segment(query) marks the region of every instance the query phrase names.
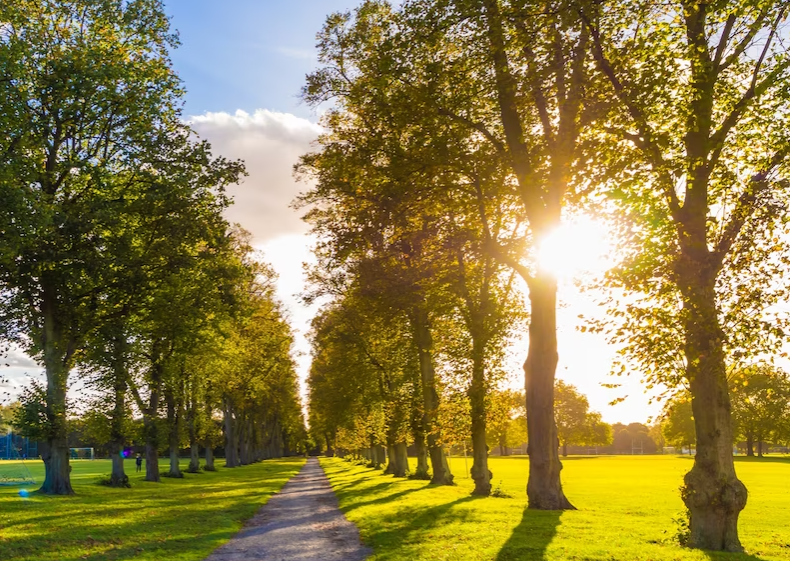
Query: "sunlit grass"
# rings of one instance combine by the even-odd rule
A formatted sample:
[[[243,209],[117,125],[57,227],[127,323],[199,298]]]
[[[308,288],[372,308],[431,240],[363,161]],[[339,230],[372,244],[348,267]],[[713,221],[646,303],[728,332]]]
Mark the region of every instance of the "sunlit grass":
[[[129,559],[155,561],[200,561],[240,529],[244,521],[248,519],[303,466],[304,459],[268,460],[254,465],[211,473],[187,474],[184,479],[164,479],[159,484],[142,481],[142,474],[134,474],[134,461],[128,461],[126,467],[133,485],[132,489],[113,489],[95,484],[97,477],[110,473],[110,461],[73,461],[72,480],[77,495],[73,497],[48,497],[35,494],[26,499],[19,496],[17,488],[0,487],[0,561],[29,561],[116,560]],[[27,462],[38,483],[43,479],[43,463]]]
[[[677,527],[673,521],[684,509],[678,491],[684,473],[691,467],[690,459],[666,456],[606,457],[571,457],[564,464],[563,477],[565,492],[579,510],[560,513],[527,511],[525,494],[528,464],[526,457],[490,458],[495,484],[515,498],[472,498],[472,481],[464,476],[464,458],[453,458],[450,465],[457,478],[457,487],[434,487],[423,481],[400,480],[332,457],[321,460],[338,495],[341,508],[360,529],[363,541],[375,550],[375,560],[627,560],[661,561],[678,560],[790,560],[790,461],[737,461],[737,472],[749,489],[749,503],[741,518],[741,538],[750,555],[712,555],[679,547],[673,539]]]

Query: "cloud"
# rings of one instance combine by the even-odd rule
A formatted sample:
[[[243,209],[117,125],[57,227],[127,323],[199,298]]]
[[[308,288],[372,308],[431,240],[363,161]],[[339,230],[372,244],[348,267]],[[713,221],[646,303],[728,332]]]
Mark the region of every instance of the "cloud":
[[[252,115],[240,110],[233,115],[223,112],[206,114],[190,117],[189,123],[198,134],[212,144],[214,154],[245,161],[249,175],[241,185],[230,187],[229,192],[236,202],[227,212],[228,219],[241,225],[252,233],[256,244],[265,243],[283,235],[306,233],[307,227],[300,219],[300,213],[288,207],[299,193],[308,187],[304,184],[299,184],[293,177],[293,167],[299,157],[312,149],[311,145],[321,131],[320,126],[308,120],[286,113],[258,110]]]

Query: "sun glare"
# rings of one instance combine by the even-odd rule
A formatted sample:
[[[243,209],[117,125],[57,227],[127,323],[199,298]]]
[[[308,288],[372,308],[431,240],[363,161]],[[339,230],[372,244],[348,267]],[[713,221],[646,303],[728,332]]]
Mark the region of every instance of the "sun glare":
[[[552,232],[539,243],[537,254],[537,265],[540,269],[547,270],[560,280],[570,281],[588,275],[600,274],[613,266],[611,239],[604,225],[592,219],[584,217],[576,217],[567,220],[557,229]]]

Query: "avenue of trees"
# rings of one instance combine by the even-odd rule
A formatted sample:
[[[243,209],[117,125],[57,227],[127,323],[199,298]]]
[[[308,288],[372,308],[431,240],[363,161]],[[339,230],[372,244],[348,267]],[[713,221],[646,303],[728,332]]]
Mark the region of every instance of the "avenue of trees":
[[[111,485],[129,485],[123,466],[123,449],[134,441],[145,444],[147,481],[160,481],[159,452],[170,452],[169,476],[181,477],[177,454],[184,445],[193,451],[189,471],[200,470],[199,446],[206,450],[204,469],[214,469],[212,449],[223,445],[229,467],[281,455],[304,444],[305,434],[291,349],[292,334],[273,292],[274,275],[253,253],[246,233],[228,224],[222,213],[231,203],[224,190],[245,174],[243,163],[212,156],[209,144],[198,139],[182,119],[183,89],[168,56],[178,42],[161,3],[155,0],[14,0],[0,4],[0,339],[17,345],[42,366],[46,377],[24,390],[12,422],[23,434],[39,441],[46,472],[41,491],[48,494],[71,494],[68,435],[75,423],[108,449],[113,460]],[[84,401],[75,403],[70,391],[79,383]]]
[[[327,107],[317,149],[302,158],[296,172],[314,182],[296,203],[319,238],[310,297],[326,303],[313,326],[313,366],[310,375],[310,429],[328,447],[369,448],[373,465],[383,462],[382,446],[390,451],[387,471],[402,476],[406,444],[413,443],[418,460],[417,475],[439,484],[452,484],[443,446],[464,430],[472,444],[474,493],[489,494],[488,439],[507,343],[523,333],[528,341],[524,366],[525,416],[529,457],[528,505],[536,509],[573,509],[562,488],[560,450],[582,430],[565,417],[585,408],[583,400],[567,399],[555,378],[559,352],[556,334],[558,279],[537,259],[540,243],[570,215],[590,212],[609,225],[618,245],[619,263],[600,282],[610,312],[605,320],[587,326],[620,347],[623,371],[639,371],[649,389],[666,388],[666,399],[683,390],[695,433],[696,456],[681,493],[689,513],[689,546],[739,552],[738,518],[747,501],[747,489],[736,476],[732,448],[740,433],[767,439],[758,419],[768,405],[729,377],[775,352],[785,340],[786,319],[774,304],[787,298],[787,173],[789,104],[786,5],[785,1],[607,0],[408,0],[399,5],[369,0],[350,13],[331,15],[318,38],[319,68],[309,76],[302,97],[313,106]],[[662,430],[614,430],[611,438],[664,440]]]

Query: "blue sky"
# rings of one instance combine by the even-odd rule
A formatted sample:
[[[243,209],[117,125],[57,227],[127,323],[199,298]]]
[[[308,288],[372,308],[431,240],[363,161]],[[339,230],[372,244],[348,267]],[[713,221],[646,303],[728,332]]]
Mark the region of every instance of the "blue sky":
[[[182,45],[173,55],[174,66],[188,88],[186,114],[223,111],[232,112],[241,109],[251,113],[260,108],[291,113],[303,117],[313,117],[312,111],[298,101],[298,94],[306,75],[315,65],[315,37],[329,13],[353,9],[359,3],[354,0],[293,0],[284,2],[276,0],[165,0],[166,12],[171,15],[173,27],[179,31]]]

